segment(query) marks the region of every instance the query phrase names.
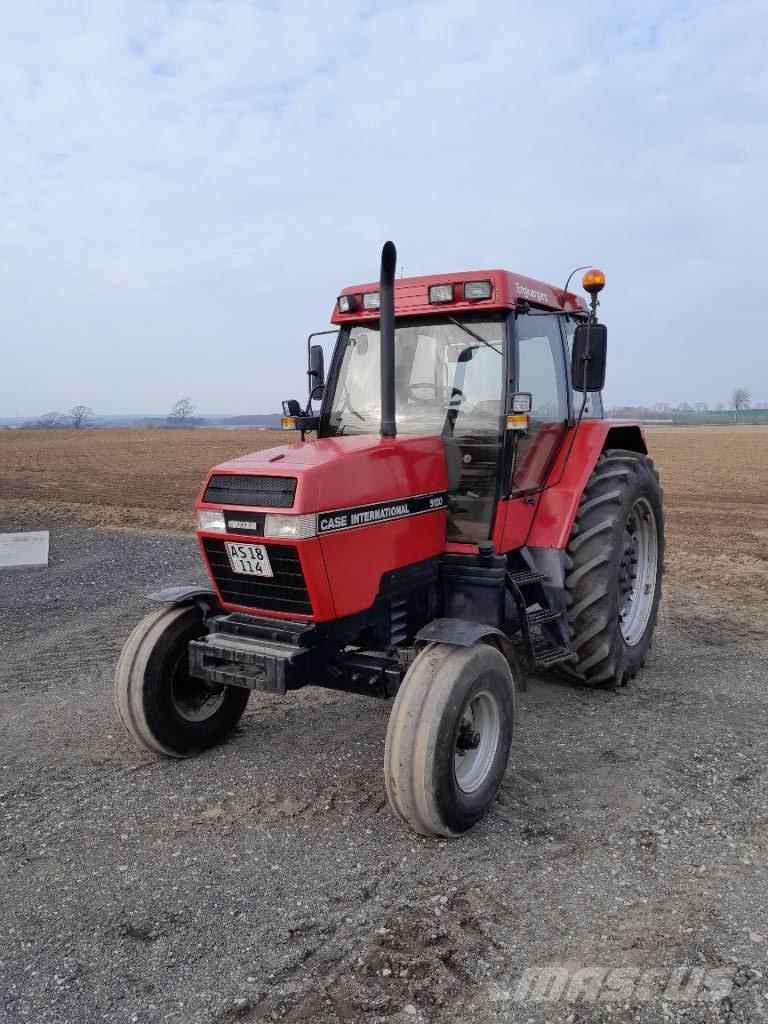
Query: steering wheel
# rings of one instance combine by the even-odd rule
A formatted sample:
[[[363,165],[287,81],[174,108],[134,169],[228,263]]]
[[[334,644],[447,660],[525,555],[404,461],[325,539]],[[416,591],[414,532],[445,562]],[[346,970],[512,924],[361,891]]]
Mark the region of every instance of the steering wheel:
[[[414,382],[406,386],[406,400],[438,402],[442,405],[453,406],[463,403],[466,399],[464,394],[459,388],[440,385],[434,382]],[[415,391],[424,389],[432,391],[432,398],[420,398],[412,393]]]

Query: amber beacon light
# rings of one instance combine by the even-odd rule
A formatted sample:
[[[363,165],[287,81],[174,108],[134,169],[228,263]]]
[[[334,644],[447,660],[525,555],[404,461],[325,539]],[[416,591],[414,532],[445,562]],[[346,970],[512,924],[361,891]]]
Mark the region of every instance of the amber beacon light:
[[[583,276],[582,281],[582,285],[585,291],[592,295],[599,293],[605,286],[606,280],[604,272],[598,269],[589,269]]]

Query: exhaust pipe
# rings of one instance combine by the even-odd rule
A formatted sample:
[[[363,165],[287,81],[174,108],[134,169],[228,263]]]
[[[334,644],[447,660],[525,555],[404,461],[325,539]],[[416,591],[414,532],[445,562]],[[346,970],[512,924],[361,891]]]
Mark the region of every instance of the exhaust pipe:
[[[394,284],[397,254],[393,241],[387,241],[382,248],[380,275],[380,366],[381,388],[381,414],[380,433],[382,437],[392,438],[396,437],[395,395],[395,367]]]

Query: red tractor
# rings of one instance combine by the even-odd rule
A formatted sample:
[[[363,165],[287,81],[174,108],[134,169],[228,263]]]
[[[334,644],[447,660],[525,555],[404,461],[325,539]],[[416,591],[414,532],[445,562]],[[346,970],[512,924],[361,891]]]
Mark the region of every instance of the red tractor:
[[[605,420],[602,407],[607,332],[597,321],[597,297],[605,278],[594,269],[583,277],[592,304],[541,282],[498,270],[395,280],[396,247],[388,241],[382,252],[380,282],[345,288],[331,317],[338,335],[326,383],[322,347],[308,340],[309,399],[305,410],[295,401],[284,402],[283,428],[301,431],[301,440],[239,458],[212,469],[198,498],[198,539],[213,588],[177,587],[150,596],[163,605],[139,624],[126,642],[116,672],[116,702],[122,722],[137,741],[161,755],[185,757],[221,742],[242,717],[251,689],[279,693],[312,684],[394,699],[386,741],[384,773],[389,803],[403,821],[424,835],[457,836],[472,827],[491,807],[505,772],[515,720],[516,688],[523,688],[524,670],[556,669],[584,685],[621,687],[641,669],[650,646],[660,600],[664,539],[662,496],[641,424]]]

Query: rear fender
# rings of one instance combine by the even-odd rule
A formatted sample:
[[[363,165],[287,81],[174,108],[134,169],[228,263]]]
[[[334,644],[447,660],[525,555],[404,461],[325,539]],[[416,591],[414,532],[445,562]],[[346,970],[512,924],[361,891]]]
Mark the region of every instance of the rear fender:
[[[647,454],[648,450],[642,424],[605,420],[583,420],[578,427],[567,464],[565,460],[570,444],[570,436],[566,437],[559,456],[549,475],[546,489],[542,491],[534,518],[526,540],[526,546],[533,548],[551,548],[562,549],[566,547],[584,489],[602,452],[613,447]]]

